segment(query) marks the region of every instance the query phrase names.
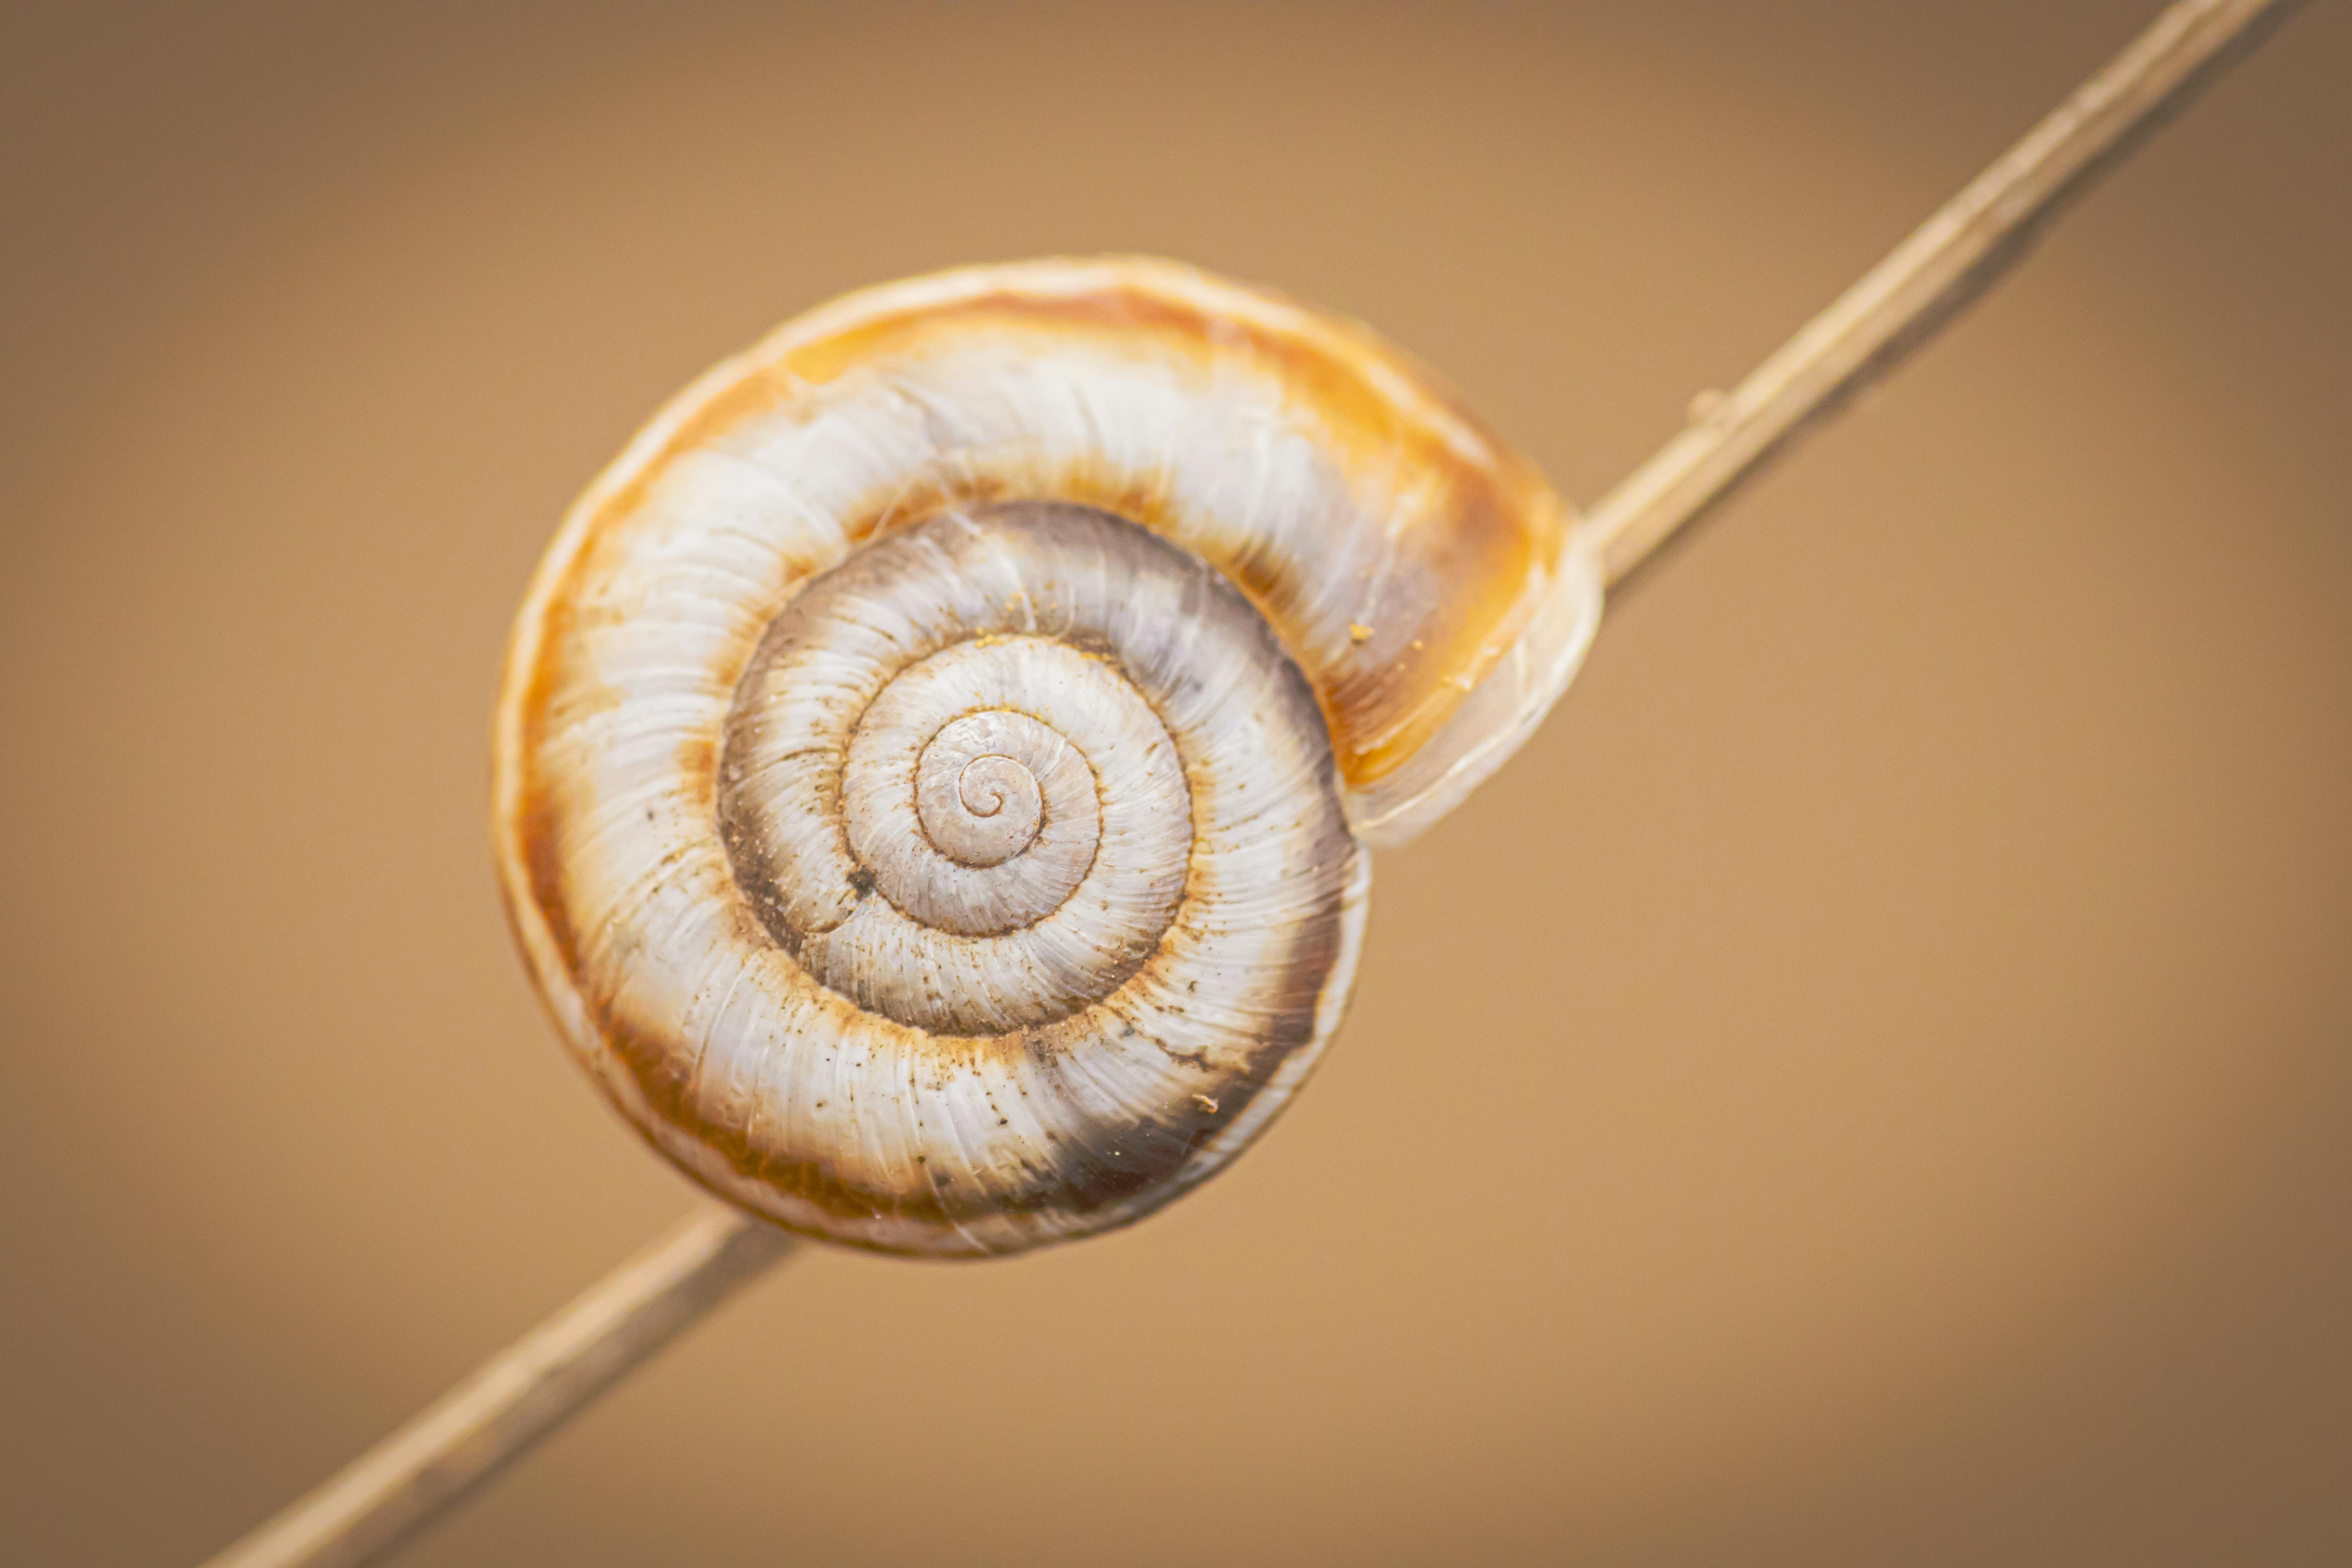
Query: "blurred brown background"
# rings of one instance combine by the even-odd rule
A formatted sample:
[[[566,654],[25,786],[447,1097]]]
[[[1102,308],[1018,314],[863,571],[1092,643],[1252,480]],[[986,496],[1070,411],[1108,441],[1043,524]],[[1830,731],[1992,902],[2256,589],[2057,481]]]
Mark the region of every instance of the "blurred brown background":
[[[1751,491],[1620,606],[1550,726],[1467,810],[1381,864],[1353,1018],[1311,1092],[1229,1175],[1139,1229],[1013,1264],[953,1268],[813,1254],[758,1287],[415,1550],[413,1563],[2310,1563],[2352,1556],[2352,15],[2306,14],[2066,221],[2025,270],[1870,403]],[[966,260],[1110,248],[1166,252],[1365,317],[1437,366],[1587,501],[1674,430],[1692,393],[1734,380],[2149,18],[2158,0],[1866,5],[1824,0],[1619,0],[1542,8],[813,9],[801,6],[17,7],[0,27],[0,1553],[13,1563],[184,1563],[255,1524],[682,1213],[691,1200],[560,1057],[508,948],[484,844],[486,718],[507,617],[562,505],[660,400],[709,362],[843,288]]]

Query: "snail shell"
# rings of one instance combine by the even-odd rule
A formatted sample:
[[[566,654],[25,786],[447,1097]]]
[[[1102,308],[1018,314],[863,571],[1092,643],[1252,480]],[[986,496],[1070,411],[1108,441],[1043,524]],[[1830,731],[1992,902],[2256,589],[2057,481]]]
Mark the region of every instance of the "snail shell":
[[[1416,367],[1360,328],[1170,263],[1126,259],[971,268],[860,292],[803,317],[677,396],[573,508],[537,574],[513,637],[496,728],[495,826],[507,904],[535,979],[570,1047],[635,1128],[700,1183],[793,1229],[886,1251],[940,1255],[1003,1254],[1132,1221],[1212,1173],[1258,1134],[1304,1079],[1336,1027],[1358,957],[1373,845],[1400,842],[1440,816],[1514,750],[1570,677],[1600,614],[1599,576],[1553,492]]]

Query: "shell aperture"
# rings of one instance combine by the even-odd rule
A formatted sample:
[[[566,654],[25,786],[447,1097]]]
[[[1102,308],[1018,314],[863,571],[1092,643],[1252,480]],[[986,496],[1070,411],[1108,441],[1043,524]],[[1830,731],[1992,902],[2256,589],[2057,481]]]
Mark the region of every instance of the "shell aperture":
[[[1549,490],[1362,331],[1162,263],[1040,263],[922,279],[828,306],[688,391],[574,509],[522,611],[499,714],[496,783],[501,871],[517,933],[567,1044],[635,1126],[698,1182],[792,1228],[879,1250],[951,1256],[1007,1253],[1139,1218],[1223,1166],[1286,1105],[1337,1028],[1363,928],[1371,843],[1431,820],[1515,745],[1570,671],[1598,603]]]

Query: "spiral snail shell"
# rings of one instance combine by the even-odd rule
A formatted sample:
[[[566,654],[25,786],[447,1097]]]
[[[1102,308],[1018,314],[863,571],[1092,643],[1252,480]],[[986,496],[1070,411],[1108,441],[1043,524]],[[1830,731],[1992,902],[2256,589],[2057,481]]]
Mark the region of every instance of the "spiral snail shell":
[[[1369,888],[1368,847],[1400,842],[1438,818],[1515,749],[1570,678],[1599,617],[1598,574],[1549,488],[1412,363],[1361,328],[1171,263],[1120,258],[971,268],[859,292],[805,315],[680,394],[574,506],[534,579],[512,641],[496,729],[495,816],[501,879],[520,942],[566,1042],[634,1126],[698,1182],[787,1227],[887,1252],[999,1255],[1134,1220],[1213,1173],[1258,1134],[1301,1083],[1336,1027],[1356,963]]]

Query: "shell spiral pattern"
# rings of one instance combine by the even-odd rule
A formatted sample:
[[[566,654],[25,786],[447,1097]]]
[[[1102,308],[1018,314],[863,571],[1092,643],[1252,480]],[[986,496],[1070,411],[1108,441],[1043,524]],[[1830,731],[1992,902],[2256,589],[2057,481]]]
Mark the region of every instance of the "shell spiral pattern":
[[[500,868],[516,932],[566,1042],[634,1126],[715,1193],[797,1230],[879,1250],[940,1256],[1001,1255],[1135,1220],[1223,1167],[1286,1104],[1333,1035],[1353,976],[1369,891],[1368,844],[1402,838],[1441,814],[1516,746],[1571,672],[1599,607],[1591,573],[1548,488],[1405,363],[1360,330],[1168,264],[1118,261],[982,268],[870,292],[814,313],[681,395],[572,511],[523,607],[499,709],[495,783]]]
[[[1307,957],[1307,995],[1331,945],[1328,914],[1351,854],[1312,696],[1254,610],[1212,571],[1129,524],[1074,507],[1030,504],[947,515],[876,543],[810,586],[770,628],[738,692],[719,775],[719,816],[738,879],[770,932],[818,982],[901,1025],[967,1037],[1052,1024],[1112,995],[1161,949],[1190,881],[1270,890],[1248,936],[1229,918],[1193,925],[1170,956],[1213,975],[1257,969],[1268,940]],[[1259,1010],[1285,1007],[1280,979]],[[1182,991],[1166,978],[1140,990]]]
[[[1087,1011],[1088,1037],[1145,1041],[1152,1079],[1171,1071],[1151,1125],[1199,1122],[1198,1102],[1246,1097],[1254,1085],[1208,1072],[1209,1061],[1240,1061],[1264,1039],[1286,1053],[1313,1034],[1315,1005],[1342,945],[1339,912],[1358,856],[1339,811],[1330,755],[1309,689],[1246,601],[1208,568],[1129,524],[1075,507],[1033,504],[949,514],[875,544],[812,585],[770,629],[738,693],[720,771],[718,811],[737,879],[772,936],[819,982],[868,1011],[936,1036],[982,1037],[1049,1027]],[[1218,1011],[1252,1021],[1238,1036]]]

